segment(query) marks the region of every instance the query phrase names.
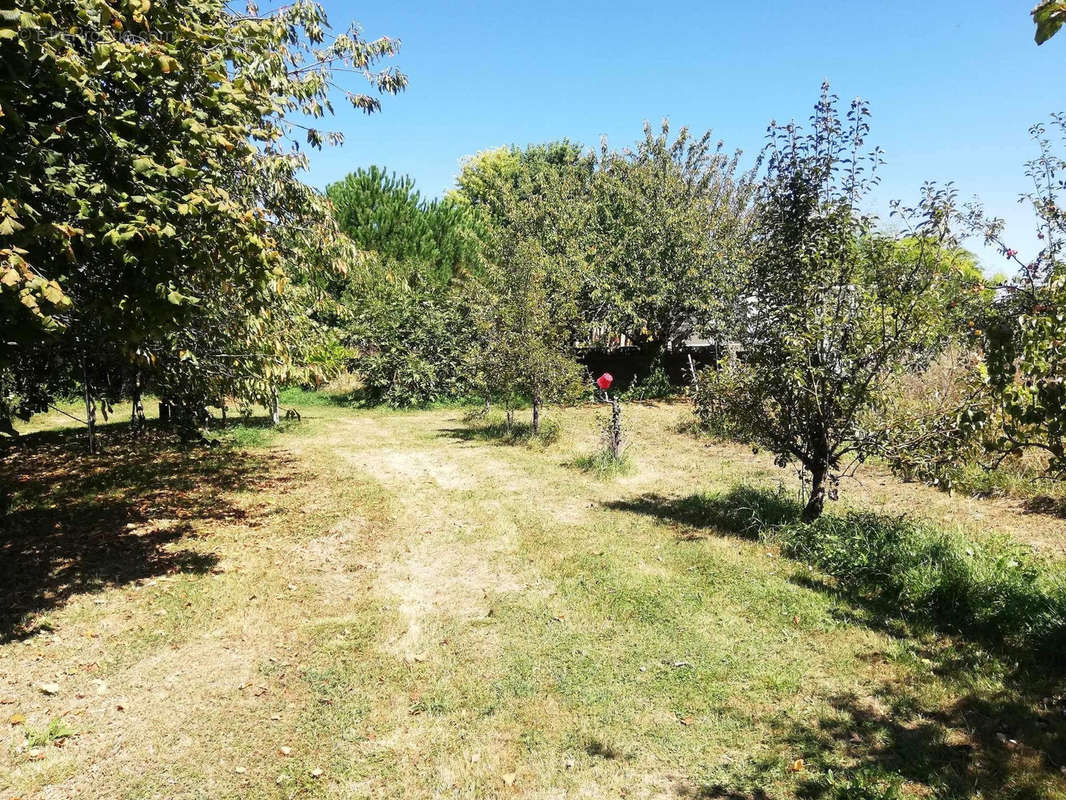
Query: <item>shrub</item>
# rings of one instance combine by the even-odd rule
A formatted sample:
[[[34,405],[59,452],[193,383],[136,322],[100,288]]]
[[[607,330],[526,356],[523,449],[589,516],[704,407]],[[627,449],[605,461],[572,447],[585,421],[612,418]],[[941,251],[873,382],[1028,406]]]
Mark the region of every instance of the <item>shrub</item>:
[[[800,505],[782,493],[741,487],[716,503],[714,522],[735,531],[757,531],[761,538],[779,543],[785,555],[815,566],[851,596],[873,600],[900,616],[973,636],[994,645],[1051,652],[1066,642],[1066,566],[1036,554],[1008,536],[991,536],[974,539],[912,519],[861,512],[826,515],[811,523],[799,523]]]
[[[470,319],[470,309],[459,290],[428,285],[410,285],[399,282],[395,284],[384,283],[358,302],[360,307],[352,324],[351,341],[358,353],[353,365],[361,377],[366,398],[370,403],[384,403],[394,407],[411,407],[462,396],[470,390],[466,367],[469,351],[474,346],[475,336]]]
[[[720,367],[708,367],[700,371],[698,385],[693,397],[694,411],[700,429],[715,439],[745,441],[751,438],[749,430],[758,420],[741,418],[738,412],[746,407],[743,401],[743,391],[747,381],[744,374],[749,368],[736,360],[725,360]]]

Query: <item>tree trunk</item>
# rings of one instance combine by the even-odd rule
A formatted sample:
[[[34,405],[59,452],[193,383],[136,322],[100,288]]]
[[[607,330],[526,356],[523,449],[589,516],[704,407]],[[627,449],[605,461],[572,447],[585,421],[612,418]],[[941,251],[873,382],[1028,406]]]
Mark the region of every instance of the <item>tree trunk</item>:
[[[97,451],[96,442],[96,405],[95,400],[92,396],[87,379],[84,385],[84,398],[88,431],[88,439],[89,453],[94,455]]]
[[[88,448],[90,454],[96,454],[96,405],[95,400],[92,395],[89,379],[86,358],[83,354],[83,377],[84,399],[86,414],[86,421],[88,429]]]
[[[145,415],[142,397],[141,386],[141,376],[139,370],[135,376],[132,394],[132,405],[130,425],[131,432],[135,434],[140,433],[145,428]]]
[[[622,446],[621,408],[616,396],[611,398],[612,414],[611,418],[610,447],[613,458],[616,460],[621,457]]]
[[[822,464],[809,468],[811,475],[811,493],[802,515],[802,520],[809,523],[814,521],[820,517],[823,511],[826,493],[826,480],[828,472],[828,468]]]
[[[270,410],[271,412],[271,420],[273,425],[278,425],[280,421],[279,405],[278,392],[276,386],[272,390]]]
[[[539,435],[540,429],[540,409],[541,401],[538,396],[534,396],[532,407],[532,431],[534,436]]]

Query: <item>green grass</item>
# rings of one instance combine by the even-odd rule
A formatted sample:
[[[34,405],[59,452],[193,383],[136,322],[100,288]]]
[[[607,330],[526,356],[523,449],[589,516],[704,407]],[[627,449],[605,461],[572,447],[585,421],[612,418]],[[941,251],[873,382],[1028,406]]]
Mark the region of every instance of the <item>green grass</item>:
[[[577,469],[593,474],[602,479],[607,479],[631,473],[633,469],[633,461],[627,451],[616,457],[608,448],[602,448],[594,453],[577,458],[573,463]]]

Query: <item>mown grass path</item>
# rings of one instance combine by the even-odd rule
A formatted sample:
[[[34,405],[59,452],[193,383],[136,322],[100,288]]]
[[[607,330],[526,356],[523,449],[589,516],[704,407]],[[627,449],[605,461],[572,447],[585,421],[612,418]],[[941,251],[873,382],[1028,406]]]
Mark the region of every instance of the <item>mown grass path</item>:
[[[401,413],[349,410],[303,397],[304,421],[277,433],[237,428],[228,448],[175,453],[151,442],[130,446],[115,430],[108,458],[64,457],[62,433],[4,457],[19,486],[12,528],[2,543],[8,608],[0,653],[0,709],[9,739],[0,768],[0,797],[327,797],[588,798],[858,796],[858,790],[952,797],[1064,797],[1062,696],[1036,698],[1012,676],[1010,665],[966,642],[914,631],[839,596],[815,574],[758,542],[723,534],[703,524],[689,497],[742,482],[770,484],[786,476],[762,456],[677,433],[685,406],[630,406],[634,470],[606,481],[576,470],[572,462],[596,448],[594,409],[559,412],[561,442],[545,447],[503,445],[453,410]],[[1033,521],[1005,507],[947,497],[870,473],[848,502],[923,513],[976,531],[988,521],[1032,540]],[[1049,521],[1035,538],[1052,550],[1066,540],[1059,521]]]

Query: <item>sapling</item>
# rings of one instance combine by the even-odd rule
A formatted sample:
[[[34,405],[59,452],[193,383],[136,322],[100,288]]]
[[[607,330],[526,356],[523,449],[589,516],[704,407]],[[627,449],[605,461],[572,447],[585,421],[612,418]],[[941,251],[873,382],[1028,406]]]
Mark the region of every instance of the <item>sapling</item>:
[[[612,396],[607,392],[613,382],[613,375],[605,372],[596,380],[596,384],[604,393],[604,397],[611,406],[611,416],[610,421],[604,432],[607,448],[614,460],[618,460],[622,457],[623,441],[621,418],[621,409],[617,394]]]

